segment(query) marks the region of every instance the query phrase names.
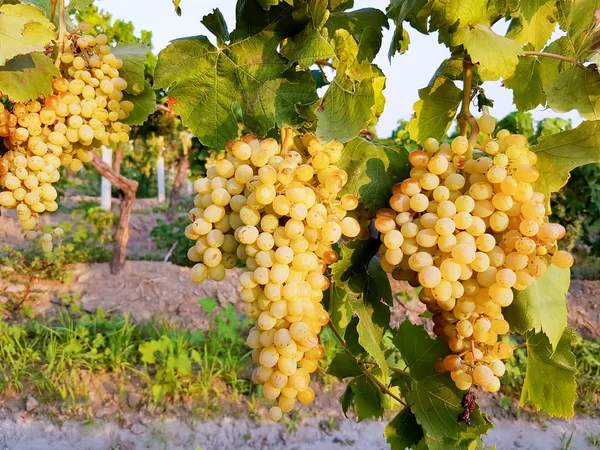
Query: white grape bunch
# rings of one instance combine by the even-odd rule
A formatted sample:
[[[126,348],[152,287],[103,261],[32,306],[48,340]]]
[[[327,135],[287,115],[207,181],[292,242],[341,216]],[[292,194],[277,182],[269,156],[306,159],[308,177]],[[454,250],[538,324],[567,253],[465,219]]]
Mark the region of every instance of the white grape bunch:
[[[395,278],[423,286],[419,297],[433,315],[434,333],[446,340],[453,353],[436,364],[437,371],[449,371],[457,387],[464,390],[475,384],[490,392],[500,389],[500,378],[505,372],[503,360],[512,356],[513,350],[508,343],[499,341],[499,336],[509,331],[509,325],[502,315],[502,308],[512,304],[515,290],[524,290],[538,277],[542,277],[552,263],[559,268],[570,268],[574,258],[567,252],[558,250],[556,242],[566,234],[561,224],[549,223],[545,195],[535,191],[532,185],[540,177],[536,167],[537,155],[531,151],[524,136],[500,130],[494,140],[487,136],[478,147],[474,157],[469,157],[469,141],[461,135],[448,144],[430,138],[425,141],[424,149],[411,152],[409,158],[412,167],[409,178],[394,186],[389,208],[379,209],[374,225],[381,234],[382,267]],[[495,120],[486,114],[478,122],[483,133],[492,134]]]
[[[208,278],[218,281],[223,280],[227,269],[234,268],[239,260],[245,267],[239,279],[241,299],[245,302],[245,313],[257,323],[250,331],[247,341],[252,350],[252,359],[258,366],[252,374],[253,382],[263,385],[263,395],[274,402],[268,416],[275,421],[294,408],[296,401],[309,404],[314,398],[314,390],[309,386],[310,377],[325,354],[318,337],[322,327],[328,323],[330,317],[321,304],[323,293],[331,284],[325,274],[328,265],[338,261],[338,253],[331,247],[343,237],[354,238],[362,232],[359,222],[347,213],[358,208],[358,198],[353,195],[338,196],[348,177],[345,171],[334,165],[342,155],[343,145],[337,142],[321,143],[312,133],[295,137],[292,129],[282,129],[282,144],[271,138],[260,140],[251,134],[226,144],[226,154],[214,158],[205,177],[195,181],[195,208],[190,211],[191,224],[186,228],[186,236],[197,242],[188,252],[189,259],[197,263],[191,270],[191,280],[199,284]]]
[[[38,226],[38,213],[57,211],[57,192],[52,184],[60,180],[59,167],[67,166],[74,171],[79,171],[83,164],[91,161],[93,149],[106,145],[129,141],[130,126],[120,122],[128,117],[134,106],[132,102],[123,100],[123,92],[128,84],[118,73],[124,62],[112,53],[105,34],[94,36],[85,33],[90,27],[83,21],[77,31],[69,35],[63,44],[67,51],[59,55],[61,76],[53,79],[51,94],[33,101],[12,104],[10,111],[0,102],[0,138],[4,138],[4,146],[8,149],[0,162],[0,206],[15,208],[24,230],[32,230]],[[51,248],[51,242],[43,247]]]

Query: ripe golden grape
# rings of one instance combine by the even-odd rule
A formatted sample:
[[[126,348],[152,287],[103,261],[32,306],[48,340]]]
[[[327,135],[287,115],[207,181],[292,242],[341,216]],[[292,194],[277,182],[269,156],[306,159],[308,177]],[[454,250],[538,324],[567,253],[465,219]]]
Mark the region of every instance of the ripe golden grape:
[[[419,298],[433,315],[434,333],[443,338],[454,353],[436,363],[436,371],[449,371],[458,389],[468,389],[473,383],[490,392],[498,391],[505,368],[502,360],[512,356],[512,348],[498,338],[509,331],[509,325],[502,314],[502,309],[512,303],[515,291],[525,290],[537,277],[543,277],[551,264],[564,269],[571,267],[573,259],[569,253],[558,250],[557,243],[565,234],[565,229],[559,224],[549,222],[545,195],[534,190],[533,185],[539,177],[536,154],[531,151],[524,136],[501,130],[494,139],[486,138],[471,159],[465,159],[470,142],[460,135],[450,143],[441,143],[431,138],[425,141],[424,149],[411,152],[409,158],[412,168],[409,178],[394,186],[389,208],[377,211],[375,225],[381,236],[382,267],[395,278],[423,286]],[[496,122],[489,114],[479,118],[479,128],[486,134],[492,134]]]
[[[323,292],[331,285],[325,274],[328,265],[338,261],[338,253],[331,247],[343,237],[353,238],[362,234],[361,222],[352,213],[359,206],[356,195],[338,195],[348,179],[346,172],[336,166],[342,154],[343,145],[337,142],[321,143],[312,133],[294,137],[293,130],[283,128],[281,144],[272,138],[261,140],[252,135],[227,143],[224,156],[213,152],[206,176],[195,181],[194,186],[197,193],[190,215],[191,223],[186,230],[186,236],[197,243],[189,249],[188,258],[197,263],[191,270],[191,280],[199,284],[209,278],[216,281],[223,281],[227,269],[233,269],[239,261],[246,267],[239,278],[240,296],[245,303],[245,313],[256,322],[249,334],[247,342],[252,351],[252,359],[258,366],[253,373],[254,382],[263,386],[264,397],[275,402],[268,415],[273,420],[280,420],[283,414],[292,410],[296,403],[311,403],[314,398],[314,390],[309,386],[311,373],[315,372],[324,353],[317,336],[330,319],[321,303]]]
[[[57,192],[52,184],[60,180],[59,167],[67,166],[74,171],[79,171],[85,163],[91,162],[93,149],[121,142],[128,142],[130,127],[122,122],[133,109],[133,103],[123,100],[123,92],[127,85],[126,81],[118,75],[124,61],[112,54],[105,35],[91,36],[78,31],[67,36],[64,46],[70,50],[59,55],[61,76],[52,80],[52,94],[24,103],[14,103],[10,112],[0,102],[0,134],[8,151],[4,154],[0,163],[0,185],[4,189],[0,194],[0,206],[16,209],[24,230],[32,230],[37,227],[39,214],[45,211],[55,211],[58,207],[56,202]],[[83,22],[80,30],[90,28]]]

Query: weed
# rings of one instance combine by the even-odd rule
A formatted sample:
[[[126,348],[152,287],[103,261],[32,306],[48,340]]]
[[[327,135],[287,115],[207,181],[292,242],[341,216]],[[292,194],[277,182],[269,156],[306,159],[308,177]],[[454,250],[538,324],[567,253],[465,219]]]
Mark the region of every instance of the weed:
[[[574,446],[573,448],[572,445],[573,431],[567,438],[567,434],[565,431],[561,437],[559,450],[574,450]]]
[[[586,437],[586,443],[590,446],[600,449],[600,433],[596,432],[588,431],[588,433]]]
[[[172,263],[182,266],[191,266],[195,264],[188,260],[187,255],[188,249],[193,245],[193,241],[189,240],[184,233],[185,228],[190,224],[190,219],[187,217],[181,217],[170,223],[159,219],[156,226],[151,232],[151,236],[155,245],[158,249],[173,250],[169,259]]]

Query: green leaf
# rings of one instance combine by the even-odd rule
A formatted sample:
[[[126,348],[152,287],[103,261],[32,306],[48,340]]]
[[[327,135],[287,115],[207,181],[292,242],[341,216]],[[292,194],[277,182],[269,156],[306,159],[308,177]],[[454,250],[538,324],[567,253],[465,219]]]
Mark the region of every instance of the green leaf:
[[[558,70],[556,62],[549,58],[519,57],[519,62],[513,75],[509,78],[505,80],[504,85],[513,90],[513,96],[514,102],[519,111],[528,111],[536,108],[538,105],[545,106],[546,102],[546,95],[542,87],[558,75]]]
[[[436,28],[440,28],[457,24],[461,27],[466,27],[481,24],[489,24],[488,4],[479,0],[435,0],[431,2],[431,19],[432,27]]]
[[[487,26],[479,25],[472,28],[459,28],[453,37],[453,45],[463,45],[470,56],[473,62],[479,64],[479,71],[480,75],[483,80],[496,80],[500,78],[509,78],[514,72],[518,63],[518,57],[524,53],[519,45],[512,40],[503,36],[497,34]]]
[[[331,375],[336,377],[341,380],[348,377],[356,377],[362,375],[363,373],[356,360],[346,352],[341,352],[336,354],[329,366],[326,372]]]
[[[0,66],[0,91],[9,97],[13,102],[24,102],[35,99],[43,95],[48,95],[52,93],[52,81],[54,77],[60,76],[60,72],[55,66],[53,61],[43,53],[34,52],[26,55],[19,55],[7,62],[4,66]]]
[[[370,142],[362,138],[355,138],[347,144],[337,165],[348,173],[352,174],[340,194],[357,194],[361,202],[369,209],[374,211],[387,206],[394,185],[408,177],[409,170],[408,153],[403,149],[398,149],[391,146]]]
[[[570,269],[560,269],[552,264],[544,276],[536,279],[525,291],[517,291],[513,303],[507,307],[503,309],[504,316],[514,330],[521,334],[534,330],[536,334],[542,332],[547,335],[553,348],[556,348],[567,325],[567,317],[566,296],[570,283]]]
[[[408,49],[409,37],[403,26],[403,21],[410,21],[416,17],[419,12],[423,9],[428,2],[425,0],[392,0],[386,10],[388,17],[393,20],[396,26],[389,49],[388,56],[390,59],[398,52],[403,53]]]
[[[174,368],[179,374],[187,375],[191,374],[191,361],[187,352],[184,350],[179,352],[174,362]]]
[[[215,8],[212,13],[206,15],[202,18],[201,23],[212,33],[216,36],[219,44],[220,45],[229,40],[230,35],[228,31],[227,24],[222,14],[218,8]]]
[[[367,304],[374,308],[373,322],[384,328],[388,327],[390,314],[388,305],[392,305],[393,297],[389,281],[386,274],[380,266],[375,256],[379,247],[379,240],[372,239],[363,241],[351,241],[341,246],[342,256],[338,262],[331,266],[334,282],[356,296],[362,296]],[[382,298],[387,304],[382,303]]]
[[[8,61],[16,56],[36,52],[43,52],[47,46],[55,36],[55,29],[42,10],[32,5],[26,4],[11,5],[5,4],[0,7],[0,42],[2,43],[0,47],[0,67]]]
[[[381,46],[383,33],[382,28],[389,28],[388,21],[386,15],[378,9],[372,8],[366,8],[348,12],[333,12],[325,25],[329,31],[329,35],[333,36],[338,29],[344,29],[348,31],[359,44],[357,59],[359,62],[366,61],[372,61],[377,54]]]
[[[348,418],[347,413],[351,406],[352,406],[354,394],[350,385],[348,385],[345,390],[340,399],[341,406],[345,417]]]
[[[293,0],[258,0],[258,3],[266,10],[270,9],[272,6],[276,6],[277,5],[283,1],[291,5],[293,4]]]
[[[440,339],[431,339],[422,326],[413,325],[406,319],[398,328],[393,340],[408,368],[411,380],[410,390],[404,395],[417,421],[422,427],[427,440],[441,444],[447,438],[458,440],[470,431],[465,424],[458,424],[457,418],[462,409],[461,403],[464,393],[456,388],[448,373],[441,374],[434,371],[434,364],[436,360],[445,356],[450,353],[445,343]],[[484,433],[491,425],[486,417],[476,408],[471,415],[471,421],[480,433]]]
[[[324,292],[324,297],[323,302],[327,309],[330,315],[330,320],[333,326],[343,335],[352,317],[353,313],[350,303],[350,297],[348,293],[334,283],[331,283],[330,288]]]
[[[530,149],[537,153],[538,159],[536,165],[541,175],[534,185],[535,190],[542,193],[549,199],[552,192],[557,192],[567,183],[570,171],[577,167],[587,164],[600,162],[600,121],[585,121],[574,129],[551,135],[540,137],[539,143]]]
[[[444,77],[438,77],[433,80],[433,83],[426,87],[419,90],[419,96],[420,100],[415,103],[413,108],[416,114],[411,121],[408,128],[412,140],[422,143],[429,137],[440,139],[445,135],[453,120],[461,100],[462,93],[451,80]]]
[[[331,140],[336,139],[342,142],[347,142],[359,135],[367,126],[373,115],[371,108],[375,105],[375,94],[371,80],[364,80],[357,83],[341,74],[334,79],[326,93],[321,100],[316,112],[318,121],[317,134],[322,140]]]
[[[558,112],[567,112],[575,108],[582,117],[591,120],[596,120],[600,119],[600,76],[596,69],[589,68],[578,65],[574,65],[566,70],[545,85],[544,88],[548,98],[548,106]]]
[[[353,407],[358,417],[358,422],[368,419],[384,417],[383,416],[384,411],[382,403],[381,393],[375,383],[369,379],[366,375],[360,375],[362,376],[355,377],[349,384],[353,394],[352,399]]]
[[[123,96],[123,100],[131,101],[134,105],[134,108],[127,119],[126,119],[121,122],[131,125],[141,125],[146,122],[147,118],[156,111],[156,94],[149,82],[145,80],[144,84],[144,88],[143,92],[137,95],[134,95],[127,93]]]
[[[129,43],[125,44],[120,44],[111,51],[123,60],[123,67],[119,70],[120,76],[127,81],[127,87],[126,92],[135,95],[141,93],[144,89],[145,75],[144,77],[146,55],[150,52],[150,47],[138,44]]]
[[[571,351],[571,345],[576,336],[575,330],[567,328],[554,351],[545,334],[538,334],[531,336],[527,339],[528,358],[526,373],[520,401],[521,406],[528,404],[551,415],[567,418],[572,418],[574,414],[574,404],[576,396],[576,383],[575,379],[576,367],[575,357]]]
[[[597,18],[596,13],[600,6],[599,0],[576,0],[568,2],[560,2],[559,21],[561,29],[568,34],[564,38],[569,41],[569,45],[573,50],[573,56],[579,60],[585,60],[594,49],[600,41],[600,35],[597,31]]]
[[[71,12],[76,10],[80,11],[93,4],[94,0],[71,0],[66,8],[67,11]]]
[[[327,36],[324,36],[321,31],[310,25],[300,33],[291,37],[282,49],[282,53],[289,61],[290,66],[296,63],[299,70],[306,70],[318,60],[326,60],[335,57],[335,51]]]
[[[207,298],[199,299],[197,302],[199,306],[201,306],[205,313],[211,315],[217,306],[217,304],[216,300],[212,297],[205,297]]]
[[[556,26],[556,0],[524,0],[518,3],[520,7],[518,17],[514,19],[511,23],[507,36],[511,38],[521,46],[529,44],[533,45],[534,50],[541,50],[550,38]]]
[[[388,380],[389,374],[389,370],[385,355],[381,347],[384,331],[382,327],[375,325],[373,319],[374,311],[372,306],[365,304],[365,300],[358,299],[351,302],[351,305],[355,313],[359,318],[359,322],[357,327],[359,343],[375,361],[382,373],[383,380]]]
[[[139,351],[142,355],[142,359],[141,359],[143,363],[152,364],[156,363],[155,352],[162,351],[163,347],[160,341],[149,341],[143,343],[139,345]]]
[[[168,95],[177,99],[174,111],[179,114],[184,124],[208,147],[223,148],[228,140],[237,138],[239,129],[232,107],[235,102],[242,107],[246,128],[262,137],[275,126],[292,125],[301,125],[310,114],[317,96],[314,82],[309,72],[286,71],[287,62],[276,52],[281,38],[273,31],[277,24],[273,23],[259,33],[218,50],[203,36],[176,40],[160,53],[155,75],[155,88],[170,88]]]
[[[392,450],[404,450],[407,448],[411,448],[419,443],[423,437],[423,429],[418,423],[409,407],[405,408],[392,419],[385,428],[384,435]]]

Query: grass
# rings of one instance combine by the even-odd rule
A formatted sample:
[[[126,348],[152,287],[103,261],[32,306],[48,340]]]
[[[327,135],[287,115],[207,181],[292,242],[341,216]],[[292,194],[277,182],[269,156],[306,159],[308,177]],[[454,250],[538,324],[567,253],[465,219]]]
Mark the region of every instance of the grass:
[[[144,324],[135,324],[126,316],[108,316],[100,309],[94,315],[78,313],[67,307],[51,320],[35,319],[22,326],[0,321],[0,390],[34,394],[41,398],[77,404],[85,401],[92,387],[82,382],[82,374],[111,375],[116,385],[122,388],[125,381],[133,378],[140,381],[152,402],[159,404],[164,401],[175,402],[192,397],[207,404],[222,395],[240,395],[250,393],[252,389],[249,381],[239,376],[249,361],[244,339],[237,333],[247,329],[247,323],[236,315],[231,304],[216,314],[211,314],[211,326],[207,331],[197,330],[192,332],[156,321]]]

